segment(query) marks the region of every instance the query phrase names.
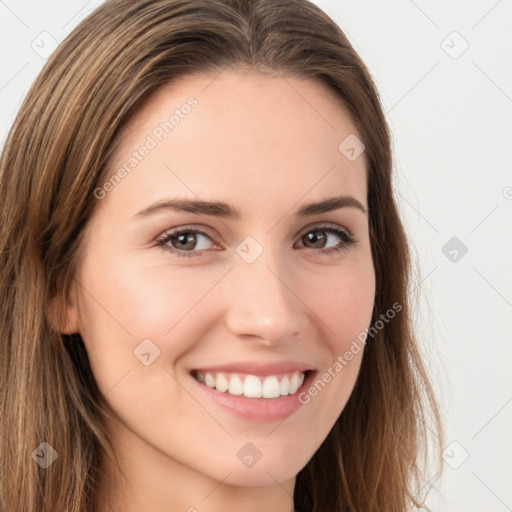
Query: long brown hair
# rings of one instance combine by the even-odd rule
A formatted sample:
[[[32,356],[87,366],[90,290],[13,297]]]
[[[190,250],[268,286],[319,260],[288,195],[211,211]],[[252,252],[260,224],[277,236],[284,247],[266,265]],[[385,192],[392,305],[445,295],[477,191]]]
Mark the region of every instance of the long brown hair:
[[[115,459],[101,419],[111,411],[95,384],[81,336],[61,334],[50,321],[49,299],[61,296],[60,318],[64,318],[64,305],[82,253],[84,228],[95,204],[94,191],[111,170],[108,165],[116,147],[120,130],[135,110],[158,87],[195,72],[215,75],[228,66],[313,79],[324,82],[347,108],[366,148],[370,241],[376,276],[376,292],[372,325],[394,304],[401,304],[401,311],[368,339],[358,380],[346,407],[318,451],[297,476],[294,499],[296,509],[302,512],[377,511],[403,512],[422,505],[414,495],[421,481],[421,455],[427,456],[427,427],[442,437],[438,409],[415,341],[408,291],[411,267],[407,238],[398,215],[391,184],[392,161],[389,132],[372,77],[339,27],[322,11],[308,0],[109,0],[83,21],[54,52],[28,93],[6,141],[0,163],[0,505],[3,512],[92,512],[102,455]],[[58,453],[59,461],[43,469],[31,459],[45,441]]]

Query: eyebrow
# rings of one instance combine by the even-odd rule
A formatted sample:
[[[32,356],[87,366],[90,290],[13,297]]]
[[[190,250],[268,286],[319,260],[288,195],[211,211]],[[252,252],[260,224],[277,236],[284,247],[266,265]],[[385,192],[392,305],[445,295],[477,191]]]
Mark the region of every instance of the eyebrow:
[[[163,199],[149,206],[132,217],[146,217],[159,212],[167,210],[192,213],[200,215],[206,215],[241,220],[241,214],[239,210],[224,202],[216,202],[185,199]],[[295,214],[300,217],[304,217],[324,213],[343,208],[355,208],[367,215],[367,211],[360,201],[352,196],[338,196],[302,206]]]

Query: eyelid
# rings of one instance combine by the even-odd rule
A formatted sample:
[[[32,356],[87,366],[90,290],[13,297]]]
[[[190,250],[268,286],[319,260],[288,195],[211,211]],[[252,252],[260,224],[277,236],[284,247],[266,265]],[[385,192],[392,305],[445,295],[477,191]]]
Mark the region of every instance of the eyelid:
[[[194,225],[185,225],[174,228],[172,228],[164,232],[156,238],[156,243],[159,245],[164,245],[167,241],[168,237],[177,235],[178,234],[189,231],[196,232],[203,235],[207,237],[214,243],[217,245],[219,245],[216,241],[216,237],[210,233],[208,229],[203,227],[198,227]]]
[[[307,226],[300,230],[296,236],[301,236],[307,232],[315,229],[330,228],[337,230],[346,232],[346,233],[350,238],[354,239],[354,235],[353,235],[352,231],[345,227],[338,224],[328,222],[324,222],[320,221],[320,222],[313,223]]]

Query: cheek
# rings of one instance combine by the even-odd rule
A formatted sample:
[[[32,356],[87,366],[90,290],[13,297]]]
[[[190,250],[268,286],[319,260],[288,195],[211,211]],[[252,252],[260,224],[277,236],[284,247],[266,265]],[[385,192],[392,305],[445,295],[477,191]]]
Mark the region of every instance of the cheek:
[[[328,356],[322,369],[318,372],[310,398],[317,403],[318,407],[324,408],[321,414],[324,418],[329,418],[328,423],[334,423],[349,397],[356,382],[364,350],[367,330],[370,326],[375,296],[375,273],[370,258],[359,263],[338,268],[328,276],[328,273],[311,288],[312,293],[309,297],[309,303],[324,325],[324,347]],[[321,394],[323,398],[317,401],[315,397]]]
[[[109,258],[109,253],[97,251],[95,256],[84,263],[80,279],[82,291],[80,301],[81,334],[88,352],[92,368],[101,390],[107,390],[129,370],[140,368],[141,364],[134,353],[143,342],[152,349],[151,357],[158,356],[155,362],[159,367],[166,360],[171,367],[176,358],[188,350],[194,341],[190,326],[204,326],[205,317],[199,318],[200,303],[223,274],[220,270],[180,267],[166,268],[162,265],[150,265],[135,258]]]
[[[343,353],[351,343],[355,339],[370,325],[375,295],[375,278],[372,263],[365,263],[340,268],[324,277],[321,281],[316,281],[315,287],[310,287],[310,302],[313,309],[326,325],[326,335],[332,350],[338,354]]]

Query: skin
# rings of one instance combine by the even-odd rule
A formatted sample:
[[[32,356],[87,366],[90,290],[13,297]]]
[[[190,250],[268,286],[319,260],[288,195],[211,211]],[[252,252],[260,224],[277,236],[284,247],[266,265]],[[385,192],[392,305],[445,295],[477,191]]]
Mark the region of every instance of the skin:
[[[256,360],[266,362],[297,360],[313,364],[321,376],[370,323],[375,291],[375,277],[370,248],[367,215],[352,206],[301,219],[295,213],[302,205],[338,195],[351,195],[367,208],[366,165],[364,155],[350,162],[337,148],[346,136],[358,133],[345,109],[324,85],[314,80],[229,70],[217,76],[192,75],[160,89],[139,109],[126,127],[112,165],[113,172],[126,162],[159,124],[193,95],[199,104],[111,191],[98,204],[86,228],[87,240],[69,303],[63,333],[81,333],[98,386],[118,417],[106,426],[127,480],[110,483],[111,467],[105,462],[97,510],[231,512],[292,511],[295,477],[323,442],[347,402],[359,372],[362,350],[312,400],[283,421],[257,422],[239,418],[206,398],[188,372],[191,368],[237,361]],[[167,210],[143,219],[132,217],[152,203],[169,196],[225,202],[238,209],[243,217],[239,220]],[[193,258],[180,257],[156,245],[155,240],[166,232],[183,226],[208,230],[210,238],[199,237]],[[306,233],[325,234],[319,227],[327,223],[349,230],[357,242],[340,253],[319,254],[320,246],[303,239]],[[146,367],[133,352],[147,337],[160,349],[160,356]],[[250,235],[264,248],[262,254],[249,264],[235,250]],[[263,455],[256,465],[246,468],[235,455],[250,440]],[[329,234],[324,249],[344,245],[338,236]]]

